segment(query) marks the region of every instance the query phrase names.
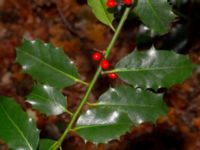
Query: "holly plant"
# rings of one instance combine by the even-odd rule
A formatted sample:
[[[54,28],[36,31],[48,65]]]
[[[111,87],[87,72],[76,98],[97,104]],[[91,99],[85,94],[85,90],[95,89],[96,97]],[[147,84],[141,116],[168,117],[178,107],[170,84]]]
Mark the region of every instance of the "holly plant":
[[[154,92],[161,88],[168,88],[175,84],[181,83],[192,74],[195,65],[189,60],[187,56],[170,51],[164,50],[156,50],[153,46],[148,50],[144,51],[140,51],[136,49],[122,59],[116,64],[114,69],[110,69],[108,59],[109,55],[117,40],[123,26],[130,13],[135,13],[141,21],[157,35],[164,35],[169,31],[171,23],[175,17],[171,7],[167,0],[139,0],[135,1],[131,0],[88,0],[88,4],[94,14],[99,21],[111,28],[113,36],[109,44],[104,53],[94,52],[91,58],[100,64],[90,82],[82,81],[74,62],[67,57],[62,49],[55,47],[50,43],[45,43],[40,40],[24,40],[22,44],[17,49],[16,62],[22,66],[24,73],[31,75],[35,82],[32,90],[30,94],[26,96],[26,101],[32,105],[32,108],[48,116],[67,113],[71,116],[70,120],[61,136],[56,140],[39,138],[39,131],[34,120],[28,116],[16,102],[11,98],[0,96],[0,138],[7,144],[10,149],[23,150],[51,150],[62,149],[61,145],[66,137],[71,131],[75,132],[85,140],[96,144],[101,143],[106,143],[114,139],[118,139],[122,135],[130,131],[131,127],[138,126],[142,123],[147,122],[155,123],[158,118],[165,115],[168,111],[167,106],[163,100],[163,93]],[[70,112],[67,108],[67,98],[62,94],[61,89],[76,84],[82,84],[87,87],[86,92],[77,108],[74,112]],[[102,74],[106,75],[113,80],[117,78],[122,81],[119,86],[109,88],[93,103],[88,102],[89,97],[97,80]],[[118,25],[114,27],[113,22],[117,16],[120,19]],[[86,104],[90,107],[84,112],[83,108]],[[122,15],[116,16],[117,12],[120,8]]]

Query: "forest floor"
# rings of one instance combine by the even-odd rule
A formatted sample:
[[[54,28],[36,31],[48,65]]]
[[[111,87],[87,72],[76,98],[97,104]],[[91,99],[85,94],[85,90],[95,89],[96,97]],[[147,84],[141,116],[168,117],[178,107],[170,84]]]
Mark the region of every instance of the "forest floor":
[[[14,97],[19,104],[26,110],[31,106],[25,102],[25,97],[31,90],[33,82],[30,76],[23,74],[20,65],[15,63],[16,53],[16,47],[19,46],[23,39],[41,39],[47,42],[51,42],[58,47],[63,47],[65,52],[75,63],[78,68],[83,80],[90,81],[98,64],[91,60],[91,55],[94,49],[104,50],[113,34],[108,27],[98,22],[87,5],[85,0],[0,0],[0,95]],[[63,144],[63,150],[200,150],[200,83],[198,77],[198,69],[193,71],[193,75],[180,85],[175,85],[165,92],[165,100],[169,107],[169,111],[167,116],[160,118],[155,125],[146,122],[138,127],[133,127],[131,132],[121,137],[120,140],[115,140],[105,144],[95,145],[91,143],[85,143],[80,137],[73,133],[68,136]],[[153,37],[148,43],[137,45],[136,40],[141,23],[137,20],[131,19],[127,21],[116,45],[113,49],[109,58],[112,67],[121,58],[134,49],[136,46],[145,49],[154,44],[156,48],[171,48],[180,53],[188,54],[191,60],[197,64],[199,63],[200,49],[200,31],[199,18],[194,15],[200,13],[198,11],[200,7],[199,3],[191,1],[184,4],[179,11],[184,11],[183,19],[179,19],[173,27],[178,35],[175,34],[177,39],[182,38],[174,44],[169,43],[169,45],[163,44],[173,39],[172,32],[162,37]],[[69,123],[69,117],[65,114],[58,116],[47,117],[37,112],[37,124],[41,131],[41,137],[46,137],[56,139],[61,134],[57,127]],[[81,85],[76,85],[70,88],[66,88],[62,91],[68,98],[68,108],[73,112],[77,107],[86,89]],[[121,81],[112,81],[103,75],[98,81],[89,100],[94,100],[111,85],[114,86]],[[182,30],[186,31],[184,36],[180,36],[179,29],[179,25]]]

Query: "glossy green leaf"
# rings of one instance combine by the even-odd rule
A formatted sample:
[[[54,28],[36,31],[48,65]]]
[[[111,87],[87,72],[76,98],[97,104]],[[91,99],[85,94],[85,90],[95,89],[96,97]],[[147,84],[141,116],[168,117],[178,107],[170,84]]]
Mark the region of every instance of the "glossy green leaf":
[[[135,89],[131,87],[127,86],[122,86],[115,89],[111,88],[102,95],[99,99],[98,103],[94,103],[95,109],[90,109],[84,114],[79,117],[75,130],[86,140],[96,142],[96,143],[107,142],[113,139],[115,139],[129,130],[132,124],[136,125],[140,124],[144,122],[154,122],[161,116],[165,115],[167,111],[167,105],[163,102],[162,98],[162,94],[154,94],[148,91],[143,91],[140,89]]]
[[[34,86],[32,91],[27,97],[27,101],[32,104],[33,108],[37,109],[38,110],[43,113],[47,114],[48,115],[56,115],[60,114],[64,112],[66,112],[67,103],[66,99],[61,92],[60,92],[56,89],[50,86],[46,85],[45,85],[38,84]]]
[[[119,62],[116,66],[115,70],[112,72],[116,72],[122,80],[136,87],[157,89],[161,87],[169,87],[175,84],[183,82],[184,80],[192,74],[192,71],[195,66],[186,56],[170,51],[156,51],[153,47],[149,50],[144,52],[140,52],[136,50],[121,60]]]
[[[98,20],[107,25],[110,26],[111,29],[114,30],[114,26],[113,28],[112,23],[114,19],[114,14],[110,12],[109,11],[107,8],[106,4],[107,0],[88,0],[88,5],[91,7],[92,11]]]
[[[7,144],[10,149],[14,149],[23,150],[21,149],[28,150],[36,150],[39,140],[39,131],[36,127],[36,125],[34,121],[30,118],[28,116],[17,103],[13,100],[9,98],[4,97],[0,97],[0,139],[3,139]]]
[[[58,88],[62,88],[73,84],[77,81],[81,82],[78,78],[78,74],[74,64],[69,58],[65,56],[65,55],[62,49],[56,48],[51,44],[46,44],[39,40],[32,41],[24,40],[23,44],[19,47],[17,49],[17,56],[16,61],[22,65],[24,72],[30,74],[35,79],[45,84],[47,84]]]
[[[94,142],[95,143],[105,143],[113,139],[119,138],[119,136],[130,130],[131,125],[131,121],[126,113],[120,111],[115,109],[109,108],[98,108],[100,109],[95,109],[89,110],[84,114],[79,117],[75,130],[77,131],[77,133],[81,135],[85,140]]]
[[[54,140],[48,139],[41,139],[39,145],[39,150],[47,150],[56,142]]]
[[[173,14],[172,9],[167,0],[138,0],[137,4],[135,8],[135,11],[138,15],[142,21],[142,22],[148,26],[155,32],[162,35],[168,32],[170,25],[170,24],[175,17],[174,12]]]
[[[154,123],[158,118],[159,117],[165,115],[167,111],[167,107],[163,100],[163,95],[161,94],[155,94],[149,91],[143,91],[142,89],[138,88],[137,89],[127,86],[120,86],[122,87],[115,88],[111,88],[106,92],[102,95],[100,96],[99,101],[96,105],[97,107],[101,107],[112,108],[116,110],[120,110],[126,112],[127,112],[132,122],[136,125],[138,125],[144,122],[152,122]]]

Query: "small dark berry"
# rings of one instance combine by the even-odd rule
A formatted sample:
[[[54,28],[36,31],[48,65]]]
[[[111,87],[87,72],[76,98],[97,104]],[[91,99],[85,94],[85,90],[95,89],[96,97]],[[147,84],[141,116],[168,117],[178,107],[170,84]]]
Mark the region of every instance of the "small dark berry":
[[[102,57],[100,53],[99,52],[95,52],[92,56],[92,59],[95,61],[99,61],[101,58]]]
[[[101,65],[102,69],[106,70],[107,69],[109,68],[109,62],[105,59],[101,61]]]
[[[114,80],[115,79],[118,77],[117,74],[113,73],[109,73],[108,76],[109,78]]]
[[[107,4],[106,2],[108,8],[114,8],[118,5],[117,4],[115,0],[107,0]]]

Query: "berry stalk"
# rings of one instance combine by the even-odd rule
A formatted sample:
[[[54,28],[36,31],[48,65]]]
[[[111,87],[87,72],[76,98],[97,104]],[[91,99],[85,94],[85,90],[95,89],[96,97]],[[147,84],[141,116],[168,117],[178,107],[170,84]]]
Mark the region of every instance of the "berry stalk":
[[[88,87],[85,95],[82,100],[77,109],[73,115],[71,120],[68,125],[61,137],[48,149],[51,150],[55,150],[60,147],[66,136],[72,128],[78,117],[84,105],[87,103],[88,99],[89,96],[98,78],[99,77],[102,70],[101,66],[99,66],[95,74]],[[111,50],[116,42],[123,25],[124,25],[126,19],[131,9],[132,8],[128,8],[130,7],[126,8],[120,21],[115,33],[114,34],[111,41],[108,46],[105,53],[104,57],[107,58],[109,55]]]

